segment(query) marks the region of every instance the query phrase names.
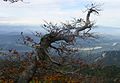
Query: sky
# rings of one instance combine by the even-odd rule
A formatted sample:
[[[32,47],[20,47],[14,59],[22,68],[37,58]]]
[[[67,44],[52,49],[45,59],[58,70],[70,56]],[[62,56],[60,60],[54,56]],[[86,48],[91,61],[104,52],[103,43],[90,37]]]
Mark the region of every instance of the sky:
[[[0,0],[0,24],[24,24],[35,25],[39,25],[45,22],[43,21],[45,20],[49,22],[51,22],[50,21],[54,23],[64,22],[68,20],[72,20],[74,18],[84,18],[86,13],[84,12],[86,9],[85,7],[86,5],[92,3],[90,2],[104,4],[101,6],[102,12],[101,10],[100,15],[94,16],[92,16],[92,21],[95,21],[96,23],[96,25],[109,26],[116,27],[120,27],[120,0],[24,0],[24,2],[18,1],[20,2],[15,3],[5,2],[2,0]]]

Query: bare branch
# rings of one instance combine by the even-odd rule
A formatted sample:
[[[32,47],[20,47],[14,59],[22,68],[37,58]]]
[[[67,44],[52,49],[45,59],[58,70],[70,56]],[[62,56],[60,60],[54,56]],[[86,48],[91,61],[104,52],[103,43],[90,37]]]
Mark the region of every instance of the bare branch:
[[[2,0],[7,2],[8,1],[12,3],[19,2],[17,1],[22,1],[23,3],[23,0]]]

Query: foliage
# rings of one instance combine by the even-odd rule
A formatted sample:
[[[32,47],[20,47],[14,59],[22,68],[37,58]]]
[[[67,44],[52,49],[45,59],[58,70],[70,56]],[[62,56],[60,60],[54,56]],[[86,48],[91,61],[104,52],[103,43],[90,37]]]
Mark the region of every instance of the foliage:
[[[61,23],[61,25],[50,23],[52,22],[45,22],[42,27],[48,32],[44,35],[40,35],[42,34],[37,32],[34,34],[40,39],[39,42],[34,41],[34,39],[28,36],[25,36],[21,31],[21,35],[23,39],[23,44],[31,47],[35,49],[35,51],[25,53],[26,57],[24,59],[20,58],[22,57],[20,53],[17,50],[13,49],[9,50],[9,52],[5,55],[10,55],[9,59],[6,60],[1,62],[0,67],[0,79],[3,80],[10,79],[14,80],[15,83],[28,83],[33,80],[34,81],[41,81],[50,82],[54,81],[66,83],[66,82],[79,83],[106,83],[119,83],[120,81],[120,68],[115,66],[111,66],[101,67],[100,65],[96,64],[87,64],[83,61],[79,59],[75,59],[71,56],[77,51],[70,48],[70,47],[74,46],[74,44],[77,38],[85,39],[88,38],[96,38],[93,33],[90,33],[91,29],[93,28],[95,23],[90,19],[92,13],[93,14],[99,14],[100,9],[98,5],[92,3],[87,9],[86,11],[87,13],[85,18],[80,18],[76,19],[76,18],[71,21],[67,23]],[[20,1],[18,0],[3,0],[5,1],[9,1],[12,3]],[[53,56],[51,53],[51,49],[55,50],[56,51]],[[56,57],[56,54],[60,56]]]
[[[92,64],[91,65],[85,64],[87,66],[82,66],[80,70],[75,73],[74,74],[69,72],[70,73],[66,72],[66,73],[56,71],[52,71],[51,67],[49,67],[49,64],[44,62],[37,62],[38,69],[32,78],[34,82],[35,81],[41,81],[46,82],[44,81],[51,82],[70,82],[74,83],[79,82],[86,83],[84,82],[89,81],[91,83],[119,83],[120,81],[120,67],[114,66],[115,65],[111,66],[99,67],[98,65]],[[0,63],[0,69],[1,67],[2,74],[0,74],[0,79],[2,80],[4,80],[2,79],[7,80],[7,79],[15,81],[17,78],[18,80],[19,74],[23,71],[24,71],[26,66],[29,65],[29,62],[25,61],[18,62],[4,61],[0,62],[5,64],[4,65],[3,67]],[[65,67],[62,71],[67,71]],[[68,69],[73,69],[70,67],[68,67]],[[79,67],[78,65],[77,67]],[[42,71],[39,71],[40,70]]]

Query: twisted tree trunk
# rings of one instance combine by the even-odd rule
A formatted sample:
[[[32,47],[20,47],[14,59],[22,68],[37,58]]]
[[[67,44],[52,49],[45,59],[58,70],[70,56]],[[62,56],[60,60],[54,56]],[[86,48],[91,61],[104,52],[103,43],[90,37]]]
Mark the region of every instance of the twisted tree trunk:
[[[94,12],[98,13],[97,10],[94,9],[94,7],[91,7],[88,12],[86,16],[86,21],[84,21],[85,24],[83,25],[85,26],[72,28],[75,29],[75,33],[74,34],[70,34],[69,32],[67,33],[63,31],[66,29],[63,29],[58,32],[56,31],[55,33],[54,31],[49,33],[49,34],[44,35],[41,39],[39,44],[40,45],[36,47],[36,56],[40,57],[39,58],[39,60],[46,61],[50,61],[52,63],[60,66],[61,64],[56,61],[53,60],[50,56],[48,52],[48,48],[51,47],[51,44],[57,41],[61,41],[62,40],[66,42],[67,43],[69,43],[75,40],[75,37],[79,36],[79,32],[80,32],[92,27],[93,25],[94,24],[90,22],[90,16],[92,12]],[[21,75],[18,81],[18,83],[29,83],[29,82],[33,76],[37,68],[36,64],[35,63],[31,63]],[[52,28],[50,27],[49,27],[50,29]],[[77,32],[77,36],[76,34]]]
[[[19,83],[29,83],[30,79],[31,81],[33,76],[34,75],[37,68],[35,63],[30,63],[30,64],[20,76],[18,82]]]

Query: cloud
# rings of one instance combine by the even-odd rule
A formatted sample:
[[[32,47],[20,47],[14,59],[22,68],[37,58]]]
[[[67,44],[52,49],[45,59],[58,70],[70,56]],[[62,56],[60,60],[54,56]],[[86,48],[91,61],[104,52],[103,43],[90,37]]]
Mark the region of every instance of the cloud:
[[[23,22],[31,24],[31,23],[35,24],[44,22],[42,21],[43,19],[49,21],[60,22],[66,20],[70,20],[72,16],[73,17],[84,17],[82,10],[84,10],[84,6],[89,3],[92,2],[100,3],[104,3],[103,8],[102,6],[103,10],[100,15],[101,16],[97,17],[97,24],[100,25],[118,26],[120,26],[120,23],[118,23],[120,19],[119,17],[120,9],[120,5],[119,7],[120,0],[25,0],[25,3],[20,2],[18,3],[13,4],[4,2],[1,1],[0,9],[1,13],[0,12],[0,17],[7,17],[5,18],[0,20],[0,22],[4,22],[9,23],[9,22],[16,23],[20,23],[22,24]]]
[[[67,20],[69,18],[76,16],[78,16],[79,12],[78,14],[79,11],[76,9],[74,9],[74,6],[78,5],[78,0],[63,0],[65,1],[61,0],[31,0],[28,2],[30,2],[29,4],[17,3],[14,4],[6,3],[3,2],[1,6],[0,5],[0,10],[2,13],[1,12],[0,16],[3,16],[4,18],[4,16],[12,18],[19,18],[20,21],[19,22],[21,21],[20,18],[27,20],[29,17],[29,22],[31,18],[33,20],[36,22],[37,20],[42,19],[54,21],[60,21]],[[6,19],[6,22],[9,22],[10,20],[11,19]],[[68,9],[70,6],[71,8],[72,9]],[[68,10],[64,9],[67,8]],[[11,22],[13,21],[12,19]],[[16,21],[15,19],[14,22]],[[73,6],[73,10],[72,8]],[[36,18],[36,21],[35,20]]]

